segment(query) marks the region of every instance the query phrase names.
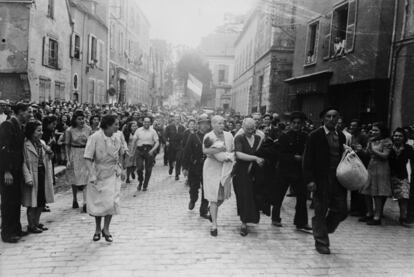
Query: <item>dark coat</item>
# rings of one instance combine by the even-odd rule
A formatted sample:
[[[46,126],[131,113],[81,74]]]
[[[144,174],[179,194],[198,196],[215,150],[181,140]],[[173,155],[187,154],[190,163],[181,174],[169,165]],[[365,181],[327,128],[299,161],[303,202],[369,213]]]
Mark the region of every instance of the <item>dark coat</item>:
[[[202,147],[202,143],[205,135],[198,131],[198,132],[189,135],[187,142],[183,150],[182,159],[182,164],[183,168],[189,170],[191,174],[196,174],[201,176],[202,174],[203,163],[205,157],[203,153]]]
[[[316,183],[317,190],[324,189],[323,186],[327,184],[328,176],[330,169],[330,153],[328,141],[323,126],[310,133],[306,144],[305,149],[303,160],[303,171],[305,184],[312,182]],[[339,132],[338,135],[340,151],[340,155],[342,155],[344,151],[344,145],[346,141],[345,135],[341,132]]]
[[[278,142],[280,151],[279,156],[279,170],[281,175],[292,177],[296,177],[300,178],[302,174],[302,162],[295,159],[294,155],[303,155],[308,135],[302,131],[296,132],[291,130],[281,135]]]
[[[23,156],[24,134],[16,118],[12,117],[11,119],[4,122],[0,125],[0,185],[3,185],[4,179],[3,177],[5,172],[9,172],[12,174],[15,181],[14,184],[19,185],[19,180],[22,180]]]
[[[169,142],[170,143],[169,147],[176,149],[180,149],[182,147],[182,143],[183,137],[185,130],[186,130],[184,126],[180,125],[178,125],[178,132],[176,125],[172,124],[171,124],[166,127],[164,134],[164,138],[165,142]]]

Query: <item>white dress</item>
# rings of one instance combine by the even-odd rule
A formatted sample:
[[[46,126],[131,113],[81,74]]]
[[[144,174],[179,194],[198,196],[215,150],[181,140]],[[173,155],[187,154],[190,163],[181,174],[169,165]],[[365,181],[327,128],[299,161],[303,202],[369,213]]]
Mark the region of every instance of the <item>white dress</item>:
[[[86,147],[84,157],[93,160],[93,168],[94,172],[91,172],[90,177],[94,181],[93,183],[89,182],[87,188],[87,210],[90,215],[95,216],[102,216],[119,214],[120,211],[119,206],[121,183],[120,177],[122,170],[120,166],[120,157],[122,157],[124,149],[121,141],[118,136],[107,137],[101,129],[89,137]]]
[[[211,202],[216,202],[219,200],[224,200],[229,198],[231,194],[231,188],[232,182],[230,174],[226,174],[232,169],[233,162],[223,162],[216,159],[217,154],[206,158],[203,167],[203,185],[204,195],[207,200]],[[230,153],[234,151],[233,135],[229,132],[224,132],[224,143],[226,147],[226,152]],[[213,130],[205,135],[204,139],[209,138],[213,143],[216,143],[218,139]],[[219,195],[221,185],[223,195]],[[203,147],[204,149],[204,142]],[[225,199],[218,199],[223,198]]]

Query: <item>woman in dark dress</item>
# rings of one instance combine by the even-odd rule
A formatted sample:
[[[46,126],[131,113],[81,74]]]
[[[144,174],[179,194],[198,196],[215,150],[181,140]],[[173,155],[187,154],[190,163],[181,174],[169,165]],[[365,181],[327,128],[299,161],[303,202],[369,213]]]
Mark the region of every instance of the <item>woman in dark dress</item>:
[[[242,223],[241,225],[240,234],[245,237],[248,234],[247,223],[258,223],[260,218],[259,209],[255,199],[254,186],[254,175],[252,171],[255,162],[258,166],[263,166],[264,162],[262,158],[255,156],[257,150],[260,146],[261,138],[257,135],[255,135],[255,121],[249,117],[243,123],[244,134],[236,136],[234,141],[235,147],[236,163],[233,170],[233,184],[236,197],[238,214]]]

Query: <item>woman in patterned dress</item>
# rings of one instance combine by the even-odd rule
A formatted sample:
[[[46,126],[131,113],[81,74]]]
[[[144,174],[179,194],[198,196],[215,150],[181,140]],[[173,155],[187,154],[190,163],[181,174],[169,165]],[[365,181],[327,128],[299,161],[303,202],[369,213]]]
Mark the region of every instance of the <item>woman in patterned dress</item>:
[[[121,157],[125,154],[123,144],[119,136],[113,135],[118,129],[119,125],[119,121],[115,115],[105,115],[101,121],[101,129],[93,134],[88,140],[85,151],[84,157],[86,161],[89,174],[87,200],[87,210],[90,215],[95,217],[96,229],[93,238],[94,242],[100,240],[102,234],[107,242],[112,242],[113,238],[109,231],[110,223],[113,215],[120,213],[119,205],[121,182],[125,177],[121,164]],[[102,217],[104,217],[104,226],[102,230],[101,226]]]
[[[133,149],[135,137],[135,132],[138,128],[137,122],[135,121],[129,121],[123,130],[123,134],[128,147],[128,152],[131,153],[135,153],[134,149]],[[124,158],[124,168],[126,168],[126,183],[130,183],[130,175],[135,180],[135,176],[134,172],[136,167],[136,159],[135,155],[133,156],[129,155],[125,155]]]
[[[362,192],[365,196],[367,211],[366,216],[360,219],[361,222],[367,222],[368,225],[381,225],[381,219],[385,198],[391,195],[391,176],[389,162],[389,157],[392,146],[392,141],[387,135],[387,131],[384,125],[380,123],[374,123],[371,132],[371,137],[367,147],[368,154],[371,156],[368,166],[368,171],[370,180],[369,184]]]
[[[72,209],[80,208],[77,199],[77,194],[78,190],[83,191],[83,212],[86,212],[86,189],[84,189],[88,181],[88,173],[85,160],[83,156],[88,138],[91,134],[91,128],[85,124],[85,118],[82,110],[76,110],[72,118],[71,125],[72,126],[65,131],[65,140],[67,160],[67,182],[72,185],[73,199]]]
[[[408,224],[407,219],[408,202],[410,194],[410,184],[409,177],[407,169],[407,164],[409,160],[412,165],[414,161],[414,151],[412,147],[407,144],[407,136],[403,128],[396,128],[392,135],[393,143],[389,159],[391,171],[391,182],[393,195],[394,199],[398,200],[400,211],[400,216],[399,221],[400,225],[405,226]]]

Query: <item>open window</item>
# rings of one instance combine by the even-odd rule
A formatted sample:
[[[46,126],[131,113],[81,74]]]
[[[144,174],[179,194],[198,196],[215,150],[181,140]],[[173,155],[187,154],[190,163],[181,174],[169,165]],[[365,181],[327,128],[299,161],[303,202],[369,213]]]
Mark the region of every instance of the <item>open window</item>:
[[[98,50],[97,39],[94,35],[90,34],[89,36],[88,51],[88,64],[92,65],[96,65],[98,61],[97,58]]]
[[[43,65],[51,68],[58,69],[59,69],[60,64],[59,59],[60,52],[59,54],[59,43],[57,39],[53,37],[45,36],[43,39]]]
[[[307,38],[306,43],[306,52],[305,65],[315,64],[317,60],[318,47],[319,37],[319,21],[312,21],[308,26]]]
[[[80,60],[81,58],[81,39],[79,34],[75,33],[73,33],[71,39],[71,57],[75,59]]]

